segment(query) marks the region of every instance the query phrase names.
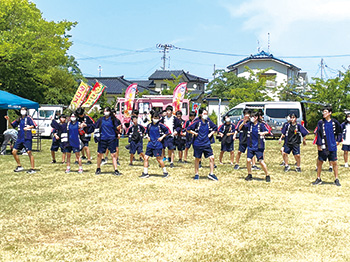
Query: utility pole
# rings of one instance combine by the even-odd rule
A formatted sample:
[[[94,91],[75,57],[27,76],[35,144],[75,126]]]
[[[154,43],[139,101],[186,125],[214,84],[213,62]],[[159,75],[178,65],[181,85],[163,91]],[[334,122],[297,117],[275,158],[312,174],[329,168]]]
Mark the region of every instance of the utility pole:
[[[322,57],[321,62],[320,68],[321,72],[321,80],[323,80],[323,75],[324,65],[324,61]]]
[[[99,76],[100,78],[102,75],[102,67],[100,64],[98,68]]]
[[[173,49],[174,46],[170,44],[157,44],[156,47],[160,49],[162,49],[162,51],[159,51],[163,53],[163,55],[161,59],[163,60],[163,65],[162,70],[165,70],[166,66],[166,54],[169,53],[169,50]],[[170,68],[170,65],[169,66]]]

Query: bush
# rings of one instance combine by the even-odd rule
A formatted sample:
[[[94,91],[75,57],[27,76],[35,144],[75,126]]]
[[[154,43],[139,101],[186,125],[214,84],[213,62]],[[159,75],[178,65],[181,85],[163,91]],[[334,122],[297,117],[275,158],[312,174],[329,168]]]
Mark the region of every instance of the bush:
[[[212,122],[215,122],[213,123],[217,125],[217,116],[215,112],[216,111],[212,111],[211,115],[209,115],[209,119],[210,118]]]

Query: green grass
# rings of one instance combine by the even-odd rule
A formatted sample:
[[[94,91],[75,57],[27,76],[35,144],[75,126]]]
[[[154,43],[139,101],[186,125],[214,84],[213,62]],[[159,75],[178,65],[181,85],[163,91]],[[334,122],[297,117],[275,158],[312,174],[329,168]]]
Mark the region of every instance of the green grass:
[[[141,162],[137,161],[133,167],[128,166],[129,155],[124,146],[127,140],[123,139],[121,143],[121,177],[112,176],[113,167],[109,164],[102,167],[103,175],[94,176],[96,156],[94,152],[93,166],[84,165],[84,174],[71,173],[65,174],[65,164],[50,164],[49,140],[43,140],[43,151],[34,153],[38,172],[32,175],[24,173],[14,173],[15,161],[11,155],[0,157],[0,261],[350,261],[348,246],[350,239],[349,170],[340,166],[340,188],[333,185],[334,175],[324,170],[322,178],[327,184],[312,187],[311,182],[316,179],[315,164],[317,152],[310,139],[302,151],[302,173],[291,172],[285,173],[279,165],[281,158],[279,151],[280,145],[274,140],[267,141],[266,160],[272,183],[265,183],[263,171],[254,171],[253,177],[261,179],[245,182],[246,169],[235,171],[229,164],[229,155],[224,155],[225,165],[218,165],[216,172],[220,182],[209,181],[206,177],[209,173],[208,160],[203,160],[204,168],[200,170],[201,180],[195,181],[190,178],[194,175],[194,164],[182,164],[168,170],[170,177],[166,179],[156,176],[145,179],[137,178],[143,171]],[[149,173],[156,175],[163,174],[158,165],[152,158]],[[21,156],[22,166],[29,168],[28,156]],[[217,142],[213,147],[217,157],[221,146]],[[343,165],[342,152],[338,151],[339,164]],[[245,167],[244,154],[240,165]],[[92,151],[96,152],[96,145],[92,143]],[[77,172],[77,166],[73,165],[72,170]]]

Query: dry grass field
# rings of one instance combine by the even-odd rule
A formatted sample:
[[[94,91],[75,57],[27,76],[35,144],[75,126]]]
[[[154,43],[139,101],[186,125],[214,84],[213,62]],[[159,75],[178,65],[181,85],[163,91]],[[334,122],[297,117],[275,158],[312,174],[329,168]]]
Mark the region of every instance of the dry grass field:
[[[266,183],[262,171],[253,171],[254,181],[245,182],[246,169],[235,171],[229,163],[228,153],[224,157],[226,164],[217,166],[216,172],[219,182],[210,181],[205,177],[209,174],[208,161],[204,159],[199,181],[193,181],[194,169],[193,164],[176,164],[174,169],[167,168],[171,176],[165,179],[161,177],[161,170],[153,158],[149,172],[152,176],[146,180],[138,178],[142,171],[142,162],[137,161],[134,166],[128,166],[129,155],[125,147],[126,139],[121,140],[121,177],[113,176],[111,163],[102,167],[103,175],[95,176],[96,154],[93,154],[93,165],[84,165],[84,174],[78,174],[76,165],[72,165],[72,173],[64,174],[65,166],[61,164],[50,164],[49,140],[43,140],[43,151],[34,153],[38,172],[34,174],[14,173],[15,163],[11,155],[0,156],[0,261],[7,261],[350,261],[350,180],[349,169],[343,168],[344,160],[339,146],[340,180],[342,187],[337,187],[333,184],[334,176],[325,169],[322,177],[326,184],[312,187],[311,182],[316,179],[315,162],[317,153],[311,139],[302,149],[302,173],[290,172],[284,173],[280,163],[279,145],[276,140],[267,140],[266,160],[272,183]],[[21,156],[23,167],[29,168],[28,156]],[[219,154],[220,146],[218,142],[214,146],[215,156]],[[244,154],[240,165],[246,167]],[[96,152],[96,145],[92,143],[92,151]]]

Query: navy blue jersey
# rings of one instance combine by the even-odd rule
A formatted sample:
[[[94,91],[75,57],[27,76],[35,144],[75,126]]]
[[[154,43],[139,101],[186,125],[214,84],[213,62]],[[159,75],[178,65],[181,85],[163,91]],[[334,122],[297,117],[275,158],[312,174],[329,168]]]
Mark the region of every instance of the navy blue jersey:
[[[17,141],[23,141],[26,139],[32,139],[32,131],[30,130],[24,130],[25,127],[36,126],[34,122],[31,117],[26,116],[23,118],[17,119],[11,123],[12,127],[14,128],[18,127],[18,136]]]
[[[164,124],[157,122],[159,123],[155,124],[152,123],[147,126],[147,128],[146,132],[150,139],[150,140],[148,143],[147,147],[153,149],[163,149],[163,144],[157,139],[159,138],[165,134],[169,134],[171,133],[168,127],[167,128]]]
[[[323,149],[327,149],[329,151],[336,151],[336,142],[341,142],[342,140],[342,132],[340,123],[335,119],[331,119],[329,122],[324,119],[319,121],[316,130],[316,144],[320,146],[323,146]]]
[[[192,123],[187,129],[188,131],[192,130],[199,134],[198,135],[194,137],[194,140],[193,145],[196,146],[210,146],[211,142],[210,143],[210,139],[208,136],[212,131],[216,131],[217,127],[212,121],[208,120],[197,120]]]
[[[259,132],[269,132],[264,123],[258,122],[255,126],[253,122],[249,122],[245,124],[248,129],[248,133],[247,137],[248,147],[250,150],[256,151],[259,149],[265,149],[264,137],[260,136]]]
[[[122,123],[118,120],[120,119],[109,117],[100,117],[102,118],[98,119],[94,125],[95,130],[99,130],[97,132],[97,136],[102,140],[112,140],[117,138],[118,128],[121,124]],[[96,132],[95,135],[96,137]]]
[[[235,125],[231,123],[227,125],[226,123],[224,124],[223,124],[218,128],[218,132],[224,134],[223,140],[226,143],[232,143],[233,141],[234,135],[226,136],[224,135],[227,133],[235,133]]]

